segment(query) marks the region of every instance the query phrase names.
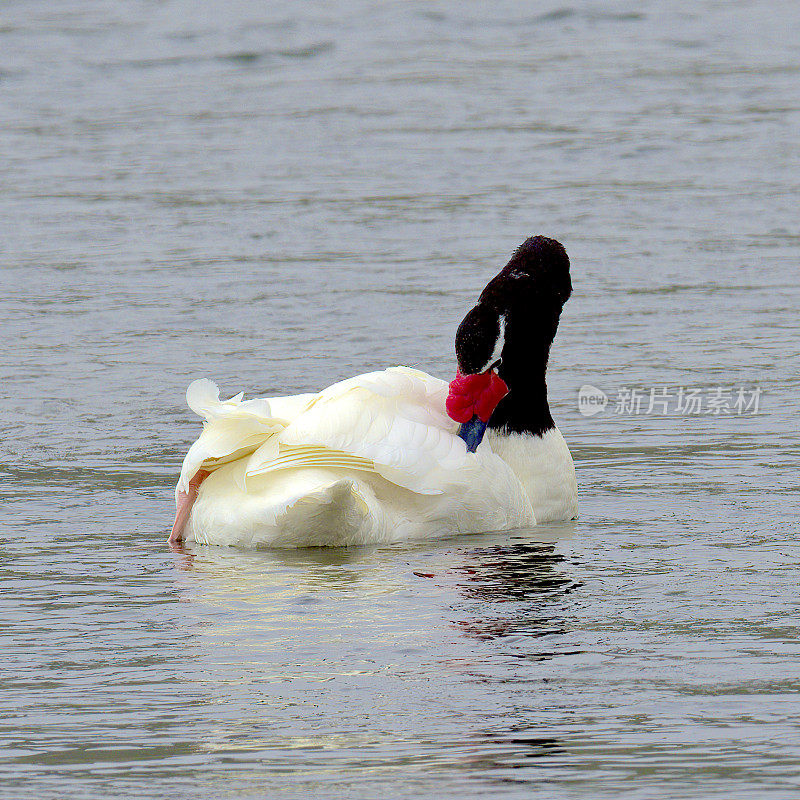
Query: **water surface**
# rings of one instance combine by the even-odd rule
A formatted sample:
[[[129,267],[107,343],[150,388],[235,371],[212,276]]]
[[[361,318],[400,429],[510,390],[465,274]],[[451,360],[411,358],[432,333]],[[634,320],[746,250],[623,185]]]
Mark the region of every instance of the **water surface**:
[[[43,2],[9,1],[0,15],[0,289],[3,399],[0,405],[0,575],[4,624],[0,649],[0,778],[6,798],[378,797],[665,798],[797,797],[800,789],[798,396],[800,13],[787,3],[701,1],[681,10],[664,3],[313,3]],[[572,259],[575,292],[565,311],[548,373],[553,412],[575,455],[582,513],[577,523],[394,548],[252,553],[200,547],[173,554],[165,547],[178,464],[199,429],[182,399],[190,379],[209,375],[230,394],[307,392],[362,371],[402,363],[450,377],[454,328],[481,288],[525,237],[535,232],[563,240]],[[617,414],[614,399],[623,387],[762,388],[758,415]],[[578,414],[577,390],[589,382],[613,398],[604,412],[589,419]]]

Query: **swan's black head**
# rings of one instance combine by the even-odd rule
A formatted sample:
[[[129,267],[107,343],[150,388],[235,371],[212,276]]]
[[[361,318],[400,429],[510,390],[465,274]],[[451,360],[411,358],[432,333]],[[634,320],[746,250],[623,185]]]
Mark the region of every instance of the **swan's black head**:
[[[483,371],[499,356],[503,360],[497,371],[509,386],[509,395],[498,405],[489,422],[490,428],[502,428],[511,432],[526,432],[540,434],[554,426],[547,404],[545,374],[550,347],[557,331],[561,311],[572,292],[569,258],[559,241],[542,236],[535,236],[526,240],[514,253],[508,263],[487,285],[481,294],[477,304],[463,319],[456,334],[456,352],[460,373],[471,374]]]
[[[529,291],[537,292],[560,308],[570,297],[572,290],[569,259],[564,248],[558,241],[542,236],[534,236],[527,239],[514,253],[508,263],[494,280],[487,287],[488,291],[499,278],[498,285],[501,291],[514,293],[524,287]]]

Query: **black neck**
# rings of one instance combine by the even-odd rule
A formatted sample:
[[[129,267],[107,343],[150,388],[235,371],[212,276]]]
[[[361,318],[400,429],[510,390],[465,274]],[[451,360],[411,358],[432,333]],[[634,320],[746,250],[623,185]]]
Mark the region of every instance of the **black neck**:
[[[550,348],[558,323],[559,314],[551,309],[529,307],[523,309],[507,311],[502,354],[502,362],[497,372],[509,387],[509,394],[498,404],[489,421],[489,428],[506,433],[522,433],[539,436],[555,427],[547,399],[546,371]]]
[[[546,371],[550,348],[557,331],[561,311],[572,291],[568,257],[561,243],[547,237],[535,236],[529,238],[516,250],[508,264],[486,285],[476,304],[463,319],[456,334],[455,347],[460,372],[465,375],[482,372],[490,366],[502,330],[503,339],[499,374],[509,387],[509,393],[498,405],[490,417],[487,427],[507,433],[522,433],[540,436],[555,427],[547,400]]]

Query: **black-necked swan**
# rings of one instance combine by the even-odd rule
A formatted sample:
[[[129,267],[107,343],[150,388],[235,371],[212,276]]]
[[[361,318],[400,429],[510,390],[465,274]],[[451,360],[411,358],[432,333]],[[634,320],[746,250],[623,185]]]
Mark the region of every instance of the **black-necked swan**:
[[[345,380],[314,394],[246,400],[240,395],[221,402],[217,386],[207,379],[195,380],[186,391],[189,407],[205,420],[201,435],[187,453],[176,489],[177,516],[169,540],[249,547],[347,546],[513,529],[577,516],[577,487],[572,456],[549,411],[545,378],[550,347],[556,333],[562,308],[572,292],[568,257],[560,242],[537,235],[526,240],[485,288],[458,328],[455,344],[459,375],[451,384],[415,369],[398,366]]]

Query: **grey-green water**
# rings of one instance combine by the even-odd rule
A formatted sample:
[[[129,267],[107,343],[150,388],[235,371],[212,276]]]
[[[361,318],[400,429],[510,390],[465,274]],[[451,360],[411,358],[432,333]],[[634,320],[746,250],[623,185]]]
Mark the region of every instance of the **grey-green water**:
[[[371,3],[5,2],[0,5],[0,318],[2,326],[0,565],[0,793],[3,798],[599,798],[796,798],[800,792],[798,399],[800,11],[780,2]],[[386,549],[246,553],[208,547],[172,554],[166,546],[176,471],[199,426],[183,405],[183,390],[192,377],[211,376],[228,392],[304,392],[368,369],[404,362],[450,377],[454,328],[488,278],[532,232],[559,237],[572,257],[575,289],[553,351],[549,381],[554,415],[574,451],[581,493],[581,519],[572,525]],[[758,415],[617,414],[614,400],[622,387],[762,388]],[[597,417],[578,414],[577,390],[589,382],[613,398]]]

